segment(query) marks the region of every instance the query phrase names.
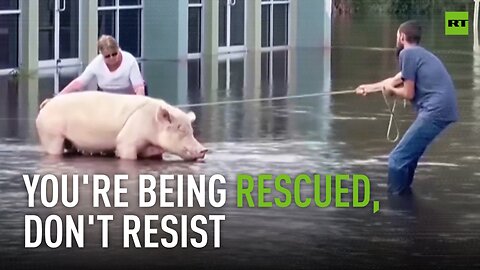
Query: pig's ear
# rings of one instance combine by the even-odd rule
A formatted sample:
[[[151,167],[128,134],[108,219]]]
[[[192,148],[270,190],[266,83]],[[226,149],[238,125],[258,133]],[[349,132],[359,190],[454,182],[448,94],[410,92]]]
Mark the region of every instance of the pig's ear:
[[[161,107],[158,107],[156,115],[156,119],[158,122],[163,121],[161,120],[168,121],[170,123],[172,123],[172,118],[170,114],[167,110],[160,106]]]
[[[194,122],[196,120],[196,116],[194,112],[191,111],[187,113],[187,115],[191,122]]]

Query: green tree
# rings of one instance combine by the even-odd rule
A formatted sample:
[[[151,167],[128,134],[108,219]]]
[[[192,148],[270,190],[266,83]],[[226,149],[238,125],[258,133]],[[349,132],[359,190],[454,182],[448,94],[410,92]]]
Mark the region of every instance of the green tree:
[[[473,0],[334,0],[333,3],[335,11],[339,14],[366,13],[376,14],[381,13],[386,13],[392,15],[407,16],[405,15],[412,16],[419,15],[423,16],[427,15],[440,14],[447,10],[459,10],[457,11],[466,10],[473,10]]]

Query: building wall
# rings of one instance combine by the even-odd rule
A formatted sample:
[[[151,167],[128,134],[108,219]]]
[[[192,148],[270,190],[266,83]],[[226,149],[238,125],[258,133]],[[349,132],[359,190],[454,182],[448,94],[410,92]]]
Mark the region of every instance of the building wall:
[[[297,37],[296,44],[297,47],[330,47],[331,25],[331,0],[325,0],[321,1],[315,0],[302,0],[297,2],[297,26],[296,33]]]
[[[218,46],[220,31],[218,26],[221,22],[222,6],[219,1],[227,2],[229,0],[203,0],[203,2],[192,0],[178,0],[174,1],[158,0],[148,0],[138,1],[142,5],[138,7],[119,6],[117,1],[115,7],[98,7],[99,0],[80,1],[80,26],[79,36],[80,42],[78,63],[86,65],[96,54],[96,38],[103,32],[112,31],[115,36],[120,36],[120,43],[137,39],[142,48],[137,56],[146,60],[185,60],[193,55],[189,53],[189,33],[196,30],[195,20],[200,16],[201,46],[201,53],[195,56],[218,54],[220,50]],[[330,47],[330,28],[331,0],[246,0],[245,8],[246,16],[245,30],[244,51],[257,51],[265,48],[280,47]],[[5,30],[0,25],[0,34],[5,33],[9,35],[8,43],[9,49],[13,52],[12,46],[18,48],[18,61],[13,61],[6,59],[0,59],[0,63],[5,63],[1,68],[19,68],[27,70],[34,70],[39,66],[38,62],[39,0],[17,0],[19,5],[5,6],[0,5],[0,22],[9,20],[10,24],[17,19],[18,30],[13,26]],[[124,22],[121,18],[131,18],[126,15],[128,8],[138,8],[142,16],[140,34],[130,36],[127,32],[136,27],[131,28],[134,21]],[[282,43],[282,28],[283,24],[288,30],[288,41]],[[192,7],[201,8],[201,14],[188,14]],[[111,19],[110,25],[99,27],[98,21],[107,22]],[[116,18],[107,16],[108,11],[112,14],[119,13]],[[13,14],[5,15],[5,9],[10,9]],[[9,53],[1,58],[12,57]],[[16,3],[15,0],[9,0],[8,3]],[[288,20],[281,19],[285,15]],[[20,41],[16,45],[15,40]]]
[[[187,58],[188,27],[186,18],[188,18],[188,0],[165,1],[151,0],[144,0],[144,53],[143,58],[150,60],[155,60],[162,59],[166,60],[183,59]]]

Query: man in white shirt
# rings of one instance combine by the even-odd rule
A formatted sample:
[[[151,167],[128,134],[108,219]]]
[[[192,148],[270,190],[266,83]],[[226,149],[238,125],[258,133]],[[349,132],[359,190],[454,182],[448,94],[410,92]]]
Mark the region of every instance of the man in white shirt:
[[[62,90],[59,94],[63,94],[83,89],[95,78],[99,88],[103,91],[115,93],[145,95],[145,84],[135,57],[130,53],[120,49],[117,42],[112,36],[103,35],[99,38],[98,45],[98,49],[100,53],[93,59],[80,76],[75,79]]]

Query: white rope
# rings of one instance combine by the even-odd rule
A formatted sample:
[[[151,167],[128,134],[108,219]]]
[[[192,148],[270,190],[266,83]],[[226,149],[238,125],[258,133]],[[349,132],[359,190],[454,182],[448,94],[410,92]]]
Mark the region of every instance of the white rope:
[[[175,105],[175,106],[180,108],[185,107],[198,107],[209,106],[220,105],[231,104],[246,103],[255,102],[268,101],[279,100],[294,99],[311,97],[320,96],[327,96],[356,93],[356,90],[345,90],[341,91],[337,91],[317,93],[308,94],[300,95],[295,95],[276,97],[263,98],[253,99],[231,100],[205,103],[187,104]]]
[[[263,98],[253,99],[231,100],[205,103],[187,104],[176,105],[176,107],[182,108],[189,107],[199,107],[232,104],[245,103],[266,101],[281,100],[294,99],[311,97],[322,96],[328,96],[348,94],[356,93],[356,90],[343,90],[341,91],[337,91],[316,93],[300,95],[295,95],[276,97]],[[384,98],[385,103],[389,111],[390,115],[389,123],[386,136],[387,140],[391,142],[396,142],[400,136],[399,127],[394,113],[396,105],[396,99],[394,100],[392,108],[390,105],[386,96],[385,89],[380,87],[376,92],[380,92],[381,91]],[[396,130],[396,136],[392,139],[390,134],[391,132],[392,122],[395,126]],[[404,107],[406,106],[406,102],[404,99]]]

